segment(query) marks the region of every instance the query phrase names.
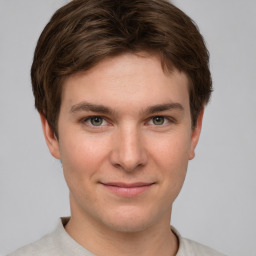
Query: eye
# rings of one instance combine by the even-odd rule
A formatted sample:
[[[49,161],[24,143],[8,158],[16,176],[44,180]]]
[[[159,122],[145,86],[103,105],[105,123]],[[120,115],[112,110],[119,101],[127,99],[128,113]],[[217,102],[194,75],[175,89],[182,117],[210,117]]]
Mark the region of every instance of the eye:
[[[167,123],[165,122],[169,122],[168,121],[165,117],[161,116],[156,116],[152,118],[149,123],[155,125],[163,125]]]
[[[104,120],[105,119],[99,116],[94,116],[92,117],[91,117],[85,120],[85,121],[91,125],[92,126],[101,126],[106,124],[106,121]]]

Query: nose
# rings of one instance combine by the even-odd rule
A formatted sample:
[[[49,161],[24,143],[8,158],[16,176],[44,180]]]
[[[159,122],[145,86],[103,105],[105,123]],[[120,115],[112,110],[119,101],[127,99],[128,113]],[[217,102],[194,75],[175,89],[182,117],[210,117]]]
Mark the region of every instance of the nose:
[[[139,169],[146,165],[148,158],[141,134],[135,127],[126,127],[126,128],[118,130],[115,134],[113,138],[113,142],[112,146],[113,146],[110,157],[111,164],[118,168],[123,170],[127,172],[131,172]]]

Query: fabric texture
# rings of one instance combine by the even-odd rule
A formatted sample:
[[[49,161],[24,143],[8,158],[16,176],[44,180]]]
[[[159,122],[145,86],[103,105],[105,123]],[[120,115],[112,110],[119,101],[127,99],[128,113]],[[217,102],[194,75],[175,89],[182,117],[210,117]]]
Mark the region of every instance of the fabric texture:
[[[61,219],[56,229],[51,233],[45,236],[39,240],[35,242],[23,247],[6,256],[96,256],[84,248],[79,244],[71,237],[68,234],[65,230],[64,225],[68,222],[69,218],[61,218]],[[179,248],[176,256],[226,256],[223,254],[219,253],[212,249],[208,247],[188,239],[182,238],[178,232],[175,228],[171,227],[173,232],[176,234],[179,240]]]

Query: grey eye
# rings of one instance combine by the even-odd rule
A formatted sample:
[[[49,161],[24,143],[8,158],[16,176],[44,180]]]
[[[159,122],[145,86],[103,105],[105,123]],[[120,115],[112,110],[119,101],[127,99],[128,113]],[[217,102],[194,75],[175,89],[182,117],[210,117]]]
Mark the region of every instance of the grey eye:
[[[165,122],[165,118],[160,116],[155,116],[157,117],[153,117],[152,120],[154,125],[163,125]]]
[[[103,123],[104,119],[101,117],[92,117],[89,119],[91,124],[94,126],[101,126]]]

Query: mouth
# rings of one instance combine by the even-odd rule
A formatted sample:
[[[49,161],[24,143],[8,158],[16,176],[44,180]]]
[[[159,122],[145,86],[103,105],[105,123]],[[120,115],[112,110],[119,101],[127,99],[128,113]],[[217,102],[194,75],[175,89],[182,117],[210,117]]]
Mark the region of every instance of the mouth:
[[[144,182],[130,183],[115,182],[111,182],[109,183],[99,183],[102,185],[108,190],[113,193],[119,196],[124,197],[134,197],[139,195],[149,190],[155,183],[142,183]]]

